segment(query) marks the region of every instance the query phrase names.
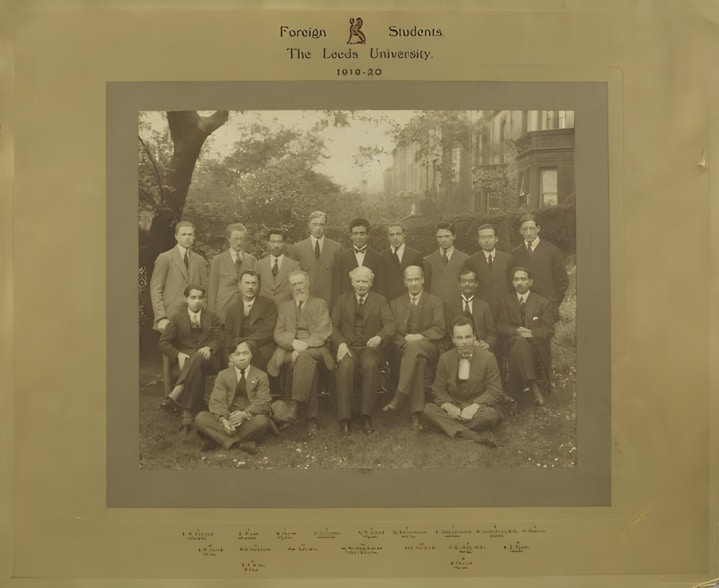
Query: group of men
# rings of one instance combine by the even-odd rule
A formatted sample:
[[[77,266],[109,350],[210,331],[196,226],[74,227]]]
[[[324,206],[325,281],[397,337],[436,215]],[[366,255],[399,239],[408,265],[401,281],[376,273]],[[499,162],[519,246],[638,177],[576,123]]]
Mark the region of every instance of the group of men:
[[[400,222],[388,225],[389,248],[379,253],[368,247],[370,223],[361,217],[350,222],[349,235],[353,246],[347,250],[324,234],[328,215],[318,211],[309,216],[309,238],[288,247],[284,231],[270,228],[267,233],[267,256],[259,260],[242,249],[248,229],[239,222],[226,228],[228,249],[211,260],[208,276],[206,260],[193,251],[194,227],[185,221],[176,224],[176,247],[158,256],[150,285],[156,329],[160,332],[160,350],[180,370],[162,408],[182,412],[182,425],[188,431],[193,423],[207,445],[237,446],[249,452],[256,452],[256,442],[269,433],[278,434],[277,423],[291,423],[304,415],[310,435],[318,430],[318,393],[324,389],[334,394],[341,434],[350,435],[355,393],[359,396],[359,426],[364,433],[372,434],[381,375],[389,365],[388,387],[394,395],[381,409],[388,413],[408,406],[410,427],[419,431],[425,421],[452,436],[492,445],[490,431],[503,419],[504,392],[496,355],[506,360],[508,382],[520,393],[527,391],[537,406],[545,403],[539,382],[551,377],[550,343],[568,281],[562,254],[557,247],[539,237],[540,227],[532,214],[519,219],[523,244],[509,253],[496,250],[498,239],[493,225],[478,227],[479,252],[470,256],[454,248],[456,230],[450,222],[436,225],[437,250],[425,257],[405,244],[406,232]],[[207,374],[218,374],[207,405],[204,401],[204,381]],[[425,398],[425,376],[435,372],[429,400]],[[286,399],[273,410],[272,396]]]

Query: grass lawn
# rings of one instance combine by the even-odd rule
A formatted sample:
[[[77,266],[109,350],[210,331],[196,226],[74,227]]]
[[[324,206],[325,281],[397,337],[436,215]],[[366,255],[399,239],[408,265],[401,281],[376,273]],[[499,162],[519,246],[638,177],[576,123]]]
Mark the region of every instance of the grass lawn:
[[[496,430],[497,448],[493,449],[465,440],[451,439],[442,433],[426,428],[418,433],[409,429],[409,416],[405,409],[396,413],[377,412],[374,417],[376,432],[370,436],[363,435],[357,422],[349,438],[341,437],[332,398],[323,398],[320,403],[320,433],[312,438],[308,438],[302,421],[282,431],[280,437],[268,437],[258,449],[257,455],[250,455],[238,449],[225,450],[220,448],[202,453],[197,433],[180,433],[180,417],[166,414],[158,405],[162,398],[161,365],[159,352],[150,354],[140,362],[140,467],[146,469],[252,468],[335,469],[339,468],[372,469],[465,467],[526,467],[563,468],[576,464],[576,421],[575,366],[576,336],[575,326],[576,304],[574,267],[570,266],[570,289],[562,305],[552,345],[554,394],[546,398],[546,407],[538,411],[530,404],[518,402],[509,416]]]

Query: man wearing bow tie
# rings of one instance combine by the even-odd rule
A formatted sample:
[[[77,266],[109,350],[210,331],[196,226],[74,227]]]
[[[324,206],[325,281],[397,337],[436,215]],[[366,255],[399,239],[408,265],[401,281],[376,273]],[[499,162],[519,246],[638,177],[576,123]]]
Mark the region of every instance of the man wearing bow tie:
[[[186,306],[177,311],[168,322],[161,335],[159,343],[160,351],[171,360],[176,360],[180,370],[170,394],[161,403],[162,408],[173,412],[176,407],[181,407],[183,411],[182,427],[188,431],[192,423],[192,416],[204,407],[205,376],[217,373],[221,359],[219,355],[224,344],[224,340],[221,323],[217,315],[203,308],[205,300],[205,289],[199,286],[191,285],[184,290]]]
[[[459,282],[459,293],[451,300],[445,304],[446,318],[447,325],[451,325],[458,317],[463,316],[471,321],[476,338],[477,345],[483,348],[494,352],[497,340],[497,330],[493,313],[488,304],[477,297],[477,281],[475,272],[467,267],[460,271]]]
[[[510,273],[512,266],[512,256],[508,253],[496,249],[497,239],[495,226],[488,224],[483,224],[478,229],[478,236],[480,251],[470,256],[463,266],[473,270],[477,279],[477,287],[476,296],[490,305],[492,311],[496,313],[497,307],[501,299],[512,291]]]
[[[350,271],[356,267],[366,267],[373,271],[374,277],[372,290],[384,296],[385,290],[385,265],[384,258],[368,246],[370,226],[370,222],[362,218],[355,218],[350,223],[350,239],[352,243],[352,247],[344,251],[337,260],[334,271],[334,291],[336,297],[353,290],[349,275]]]
[[[209,411],[199,412],[195,421],[198,433],[204,440],[202,451],[207,450],[216,445],[229,449],[234,446],[246,452],[253,454],[257,452],[256,443],[269,433],[279,434],[269,416],[271,399],[267,375],[250,363],[252,358],[251,343],[242,339],[230,347],[229,359],[229,367],[218,374],[209,401]]]
[[[382,252],[386,272],[385,295],[389,302],[406,293],[403,277],[403,273],[406,268],[413,265],[423,267],[423,258],[420,252],[407,246],[405,242],[406,238],[406,233],[402,223],[391,223],[387,228],[390,247]]]
[[[346,436],[350,431],[350,422],[352,415],[352,399],[354,392],[355,369],[360,367],[362,386],[360,411],[363,432],[370,435],[374,430],[371,419],[379,387],[379,374],[378,369],[387,344],[396,331],[396,324],[389,305],[384,297],[370,290],[374,276],[372,271],[368,267],[360,266],[353,269],[350,274],[353,291],[341,295],[334,307],[332,315],[333,330],[332,341],[335,348],[337,361],[336,386],[337,409],[341,433]]]
[[[292,292],[287,278],[291,272],[300,268],[300,263],[285,254],[286,233],[278,228],[270,228],[267,234],[267,246],[269,254],[257,262],[255,267],[260,279],[260,295],[274,300],[276,305],[292,299]]]
[[[424,258],[424,268],[426,276],[426,290],[438,297],[444,302],[451,300],[456,294],[456,286],[460,271],[469,256],[465,253],[456,249],[454,245],[456,234],[455,226],[449,222],[444,221],[436,224],[436,238],[439,249]]]
[[[471,320],[460,315],[452,324],[452,338],[455,348],[444,353],[439,359],[432,389],[433,403],[425,404],[424,415],[427,421],[453,438],[467,439],[492,447],[496,447],[492,433],[486,433],[495,428],[503,418],[501,406],[505,399],[495,355],[476,345]]]
[[[182,221],[177,223],[175,230],[175,238],[178,244],[170,250],[162,253],[156,259],[150,283],[150,292],[154,317],[153,328],[161,333],[168,323],[170,318],[184,304],[185,288],[190,284],[195,284],[203,288],[207,286],[207,264],[204,258],[192,250],[195,238],[195,229],[191,222]]]
[[[208,290],[208,309],[216,313],[224,324],[227,311],[230,306],[237,298],[239,278],[244,270],[253,270],[257,259],[252,255],[243,251],[247,230],[242,223],[233,223],[226,228],[225,233],[229,246],[227,250],[213,258],[210,267]]]
[[[527,268],[517,267],[512,270],[512,282],[515,292],[507,295],[501,300],[497,319],[499,334],[505,339],[508,356],[510,385],[526,392],[531,392],[535,405],[543,407],[544,401],[539,385],[538,365],[544,372],[548,380],[551,376],[551,341],[554,331],[554,307],[550,301],[531,290],[533,281],[531,272]]]
[[[404,270],[404,277],[407,293],[392,301],[391,308],[397,324],[397,330],[393,338],[391,363],[394,370],[398,370],[398,382],[394,397],[382,410],[387,411],[396,411],[409,398],[411,427],[415,430],[421,430],[419,416],[424,408],[424,381],[426,362],[434,364],[439,356],[439,345],[446,333],[444,308],[441,299],[423,290],[424,276],[422,268],[418,266],[410,266]]]

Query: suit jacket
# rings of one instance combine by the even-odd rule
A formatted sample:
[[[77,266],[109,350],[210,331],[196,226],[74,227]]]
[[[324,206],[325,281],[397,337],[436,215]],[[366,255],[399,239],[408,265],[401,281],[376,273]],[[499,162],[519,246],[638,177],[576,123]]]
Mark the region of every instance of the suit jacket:
[[[237,394],[237,379],[235,370],[232,366],[221,371],[217,375],[209,400],[208,405],[210,412],[218,417],[228,417],[234,410],[243,410],[253,415],[260,414],[269,414],[271,398],[267,374],[261,370],[251,365],[246,377],[246,395],[241,396]]]
[[[253,270],[257,259],[249,253],[243,252],[243,260],[239,271],[233,262],[229,249],[213,258],[210,267],[208,289],[208,309],[216,313],[224,323],[228,307],[238,298],[240,272],[247,270]]]
[[[388,302],[384,297],[370,290],[364,302],[363,325],[362,331],[365,344],[371,338],[378,335],[382,338],[383,343],[387,343],[396,332],[396,323]],[[355,336],[355,324],[356,294],[352,291],[341,295],[335,304],[332,314],[332,322],[333,326],[332,339],[335,349],[342,343],[350,344]]]
[[[562,253],[556,246],[541,239],[530,256],[524,243],[512,251],[515,266],[523,266],[531,271],[533,279],[532,291],[546,298],[558,307],[563,299],[569,283]]]
[[[479,299],[475,293],[472,303],[472,320],[475,332],[478,338],[487,342],[492,350],[495,348],[497,340],[497,329],[493,313],[491,309],[487,303]],[[448,339],[451,339],[451,325],[456,318],[464,314],[463,307],[463,301],[462,296],[458,295],[450,301],[445,304],[447,332]]]
[[[396,256],[392,253],[392,249],[388,248],[380,253],[384,259],[386,276],[385,283],[385,297],[390,301],[406,292],[406,288],[404,284],[403,273],[406,268],[410,266],[415,266],[424,267],[424,262],[423,257],[420,252],[405,246],[401,262],[398,262]]]
[[[514,266],[512,255],[495,249],[495,254],[492,266],[490,267],[482,250],[469,257],[463,266],[474,271],[478,281],[478,287],[475,295],[486,302],[495,310],[502,298],[513,291],[510,274],[511,270]]]
[[[549,343],[554,333],[554,321],[553,308],[549,300],[531,290],[527,298],[524,313],[525,317],[524,326],[530,329],[536,341],[542,343]],[[497,319],[499,334],[504,337],[510,338],[516,336],[516,329],[522,325],[522,315],[516,291],[503,298],[500,303]]]
[[[272,299],[257,295],[249,312],[250,329],[249,333],[240,333],[244,316],[244,305],[240,296],[228,309],[225,322],[226,339],[228,343],[242,336],[253,341],[258,347],[274,341],[274,330],[277,320],[277,307]]]
[[[278,306],[285,301],[292,300],[292,292],[289,284],[288,277],[291,272],[300,269],[300,263],[284,254],[277,276],[272,276],[271,259],[269,255],[255,263],[255,268],[260,278],[260,289],[259,294],[268,298],[272,298]]]
[[[357,261],[354,252],[354,248],[350,248],[341,253],[335,264],[334,271],[334,282],[333,291],[335,296],[335,300],[342,294],[354,291],[348,274],[353,269],[357,267]],[[383,296],[385,295],[385,285],[386,279],[385,260],[380,254],[368,247],[363,262],[363,266],[367,267],[373,271],[374,275],[372,290],[377,293]]]
[[[180,352],[191,355],[201,347],[209,346],[214,356],[223,349],[224,341],[222,326],[216,314],[204,309],[200,316],[200,329],[192,329],[189,315],[186,307],[174,314],[160,337],[159,343],[160,351],[166,356],[174,360]]]
[[[438,297],[424,291],[418,303],[418,310],[420,317],[418,332],[433,343],[438,343],[445,337],[446,327],[443,303]],[[397,324],[397,331],[393,338],[396,345],[400,346],[404,345],[404,337],[407,333],[407,324],[410,318],[411,302],[409,294],[405,294],[391,301],[391,309]]]
[[[310,348],[317,348],[321,350],[325,366],[330,370],[334,368],[334,359],[325,345],[332,334],[332,323],[327,305],[322,298],[309,296],[304,304],[303,311],[309,327],[309,337],[304,339]],[[280,367],[286,363],[293,350],[292,341],[296,338],[297,324],[297,306],[294,300],[281,303],[278,309],[278,319],[274,331],[274,339],[278,346],[268,365],[268,373],[273,376],[278,376]]]
[[[445,265],[438,250],[424,258],[425,282],[425,289],[445,302],[450,300],[457,295],[458,291],[459,274],[469,256],[455,248],[449,260],[448,264]]]
[[[474,403],[498,407],[504,402],[505,396],[502,389],[500,375],[497,363],[493,354],[486,350],[474,347],[470,363],[469,378],[463,390],[459,389],[458,382],[459,353],[457,349],[452,349],[442,354],[439,359],[432,388],[432,393],[436,404],[440,406],[447,402],[463,408]]]
[[[311,238],[306,239],[291,246],[288,251],[288,255],[299,262],[301,269],[307,272],[310,276],[310,296],[322,298],[328,306],[332,305],[335,296],[334,289],[334,267],[342,249],[341,245],[325,236],[323,245],[319,259],[315,259]]]
[[[150,283],[150,292],[154,317],[154,328],[157,328],[158,323],[161,319],[170,318],[181,308],[184,302],[184,289],[191,284],[196,284],[205,288],[207,284],[207,263],[202,256],[190,250],[189,255],[189,268],[185,267],[184,261],[177,246],[160,254],[156,259]]]

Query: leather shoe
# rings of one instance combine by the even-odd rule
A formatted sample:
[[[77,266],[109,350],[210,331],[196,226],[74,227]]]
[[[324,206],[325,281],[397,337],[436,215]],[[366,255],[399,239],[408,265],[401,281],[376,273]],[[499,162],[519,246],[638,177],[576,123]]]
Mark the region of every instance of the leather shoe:
[[[534,401],[535,406],[544,406],[544,400],[541,393],[539,386],[536,381],[530,382],[530,388]]]
[[[381,409],[385,412],[395,411],[399,409],[403,403],[405,395],[397,391],[394,396],[392,400],[386,405]]]
[[[235,444],[240,450],[246,453],[253,455],[257,453],[257,449],[256,445],[254,441],[241,441]]]
[[[366,435],[370,435],[375,432],[375,430],[371,418],[367,415],[362,416],[362,430]]]
[[[307,432],[308,436],[313,437],[319,433],[319,426],[316,420],[317,419],[308,419],[307,428]]]
[[[350,435],[350,426],[349,421],[345,419],[340,421],[340,431],[342,436],[347,437]]]
[[[411,415],[410,422],[410,426],[412,430],[418,432],[422,430],[422,425],[420,420],[419,413],[416,413]]]
[[[161,401],[159,405],[162,409],[171,414],[177,413],[180,409],[179,404],[171,397],[167,396]]]

